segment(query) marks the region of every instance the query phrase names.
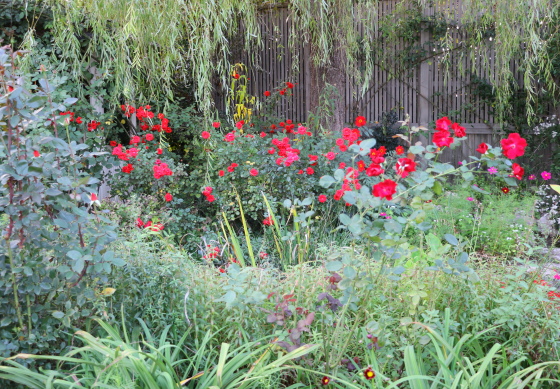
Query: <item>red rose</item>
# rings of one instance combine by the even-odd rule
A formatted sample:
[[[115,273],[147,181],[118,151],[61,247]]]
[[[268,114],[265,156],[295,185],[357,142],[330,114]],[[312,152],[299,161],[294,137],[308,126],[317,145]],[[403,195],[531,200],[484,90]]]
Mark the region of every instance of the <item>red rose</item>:
[[[313,175],[314,173],[314,169],[310,167],[309,166],[306,170],[306,173],[309,175]]]
[[[486,153],[488,149],[488,145],[485,143],[481,143],[476,150],[478,152],[482,154],[484,154]]]
[[[373,163],[366,169],[366,175],[367,175],[371,177],[376,176],[378,176],[384,173],[384,170],[380,165]]]
[[[513,176],[519,180],[521,180],[524,174],[524,168],[522,168],[519,164],[515,163],[512,166],[512,172]]]
[[[364,126],[367,122],[366,118],[362,116],[357,116],[355,120],[355,125],[358,127]]]
[[[461,126],[457,123],[453,123],[451,127],[454,131],[455,135],[457,138],[461,138],[466,136],[466,132],[464,127]]]
[[[396,192],[397,183],[389,179],[387,179],[373,186],[373,195],[376,197],[385,198],[388,200],[392,200],[392,197]]]
[[[150,134],[146,134],[146,140],[151,141],[154,139],[154,138],[153,134],[149,133]]]
[[[97,195],[94,193],[92,193],[91,195],[91,199],[92,203],[93,201],[97,201],[98,199]]]
[[[432,140],[435,145],[439,147],[450,146],[453,142],[453,138],[450,137],[450,133],[445,130],[441,130],[434,133]]]
[[[220,126],[220,122],[213,122],[212,125],[214,128],[219,128]]]
[[[208,139],[212,136],[211,135],[209,132],[205,131],[204,130],[201,134],[201,137],[204,139]]]
[[[270,91],[266,91],[262,94],[264,94],[264,96],[269,97],[271,95]]]
[[[220,170],[218,173],[220,177],[223,177],[225,174],[224,170]]]
[[[325,195],[319,195],[318,197],[318,201],[321,203],[323,203],[327,201],[327,196]]]
[[[34,157],[38,157],[40,156],[40,152],[36,150],[34,150],[33,155],[34,153]]]
[[[502,139],[501,141],[502,151],[505,156],[510,159],[514,159],[514,158],[523,156],[525,151],[527,144],[526,140],[517,133],[510,133],[507,139]]]
[[[254,168],[250,170],[249,174],[252,176],[257,176],[259,172],[258,171],[258,170]]]
[[[416,164],[412,159],[408,158],[403,158],[399,159],[395,167],[396,172],[403,178],[407,177],[410,172],[414,172],[416,167]]]
[[[442,130],[449,131],[450,127],[451,127],[452,123],[448,117],[444,117],[439,119],[436,121],[436,130],[438,131]]]
[[[166,193],[164,197],[166,199],[164,200],[168,202],[172,201],[173,197],[170,193]]]

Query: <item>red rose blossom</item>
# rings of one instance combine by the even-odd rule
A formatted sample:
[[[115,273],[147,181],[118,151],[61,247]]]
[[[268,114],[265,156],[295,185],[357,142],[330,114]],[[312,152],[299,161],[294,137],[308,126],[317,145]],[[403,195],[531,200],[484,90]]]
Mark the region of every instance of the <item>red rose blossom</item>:
[[[416,168],[416,164],[413,159],[407,158],[400,158],[397,163],[395,167],[397,174],[404,178],[408,176],[410,172],[414,172]]]
[[[166,199],[164,200],[168,202],[172,201],[173,197],[170,193],[166,193],[164,197]]]
[[[521,180],[524,174],[524,168],[522,168],[519,164],[515,163],[513,163],[512,168],[512,172],[513,176],[519,180]]]
[[[432,140],[435,145],[439,147],[450,146],[453,142],[454,140],[450,135],[449,131],[443,130],[441,130],[434,133]]]
[[[259,172],[258,171],[257,169],[253,168],[249,171],[249,174],[252,176],[257,176]]]
[[[505,156],[510,159],[514,159],[514,158],[523,156],[525,151],[527,144],[526,140],[517,133],[512,133],[505,139],[501,140],[502,151]]]
[[[321,203],[323,203],[327,201],[327,196],[325,195],[319,195],[318,197],[318,201]]]
[[[211,135],[208,131],[204,131],[201,133],[201,137],[204,139],[208,139],[212,136]]]
[[[376,197],[385,198],[390,201],[392,197],[396,192],[397,183],[389,179],[387,179],[373,186],[373,195]]]
[[[485,154],[488,150],[489,149],[487,144],[485,143],[481,143],[476,150],[478,152],[482,154]]]
[[[271,95],[270,91],[266,91],[262,94],[264,94],[264,96],[269,97]]]
[[[457,123],[453,123],[451,127],[454,131],[455,135],[457,138],[461,138],[466,136],[466,132],[464,127],[461,126]]]

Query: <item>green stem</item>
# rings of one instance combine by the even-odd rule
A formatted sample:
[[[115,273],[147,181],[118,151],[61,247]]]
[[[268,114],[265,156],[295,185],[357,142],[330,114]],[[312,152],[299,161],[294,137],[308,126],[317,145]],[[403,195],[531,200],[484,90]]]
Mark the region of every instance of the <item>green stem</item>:
[[[10,246],[10,242],[6,240],[9,262],[11,270],[11,276],[12,286],[14,293],[14,302],[18,319],[19,324],[22,331],[24,327],[23,320],[23,316],[21,310],[20,303],[19,305],[18,286],[15,276],[15,268],[13,260],[13,254]]]

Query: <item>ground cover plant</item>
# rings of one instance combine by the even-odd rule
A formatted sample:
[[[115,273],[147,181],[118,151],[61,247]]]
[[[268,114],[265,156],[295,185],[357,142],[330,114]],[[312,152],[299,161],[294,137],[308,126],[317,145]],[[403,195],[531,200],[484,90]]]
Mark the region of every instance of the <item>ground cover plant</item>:
[[[121,115],[138,123],[129,137],[113,138],[96,119],[83,120],[70,99],[58,103],[47,74],[36,83],[17,66],[20,53],[0,48],[2,135],[2,187],[3,235],[0,257],[2,300],[0,380],[3,386],[47,387],[229,388],[328,387],[351,388],[493,388],[556,387],[559,368],[560,295],[555,287],[560,274],[547,280],[539,270],[545,244],[552,248],[558,240],[554,234],[547,242],[536,229],[534,211],[536,186],[519,162],[528,144],[519,132],[505,135],[497,145],[479,144],[475,154],[457,166],[438,161],[444,149],[460,146],[468,136],[466,128],[444,116],[428,127],[415,127],[405,120],[388,146],[364,135],[367,118],[360,116],[339,131],[288,120],[258,123],[244,109],[234,121],[208,121],[190,146],[197,149],[199,166],[190,167],[170,150],[169,137],[174,132],[170,119],[147,104],[120,106]],[[108,169],[112,171],[110,185],[121,198],[99,201],[99,182]],[[295,84],[287,82],[264,98],[294,93]],[[554,181],[550,173],[543,171],[538,186]],[[230,75],[235,81],[243,76],[236,70]]]

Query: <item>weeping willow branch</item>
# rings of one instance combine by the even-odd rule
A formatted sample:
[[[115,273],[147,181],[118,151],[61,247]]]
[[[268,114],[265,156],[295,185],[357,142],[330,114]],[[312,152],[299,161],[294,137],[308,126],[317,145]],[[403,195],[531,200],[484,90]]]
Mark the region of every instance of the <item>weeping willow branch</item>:
[[[54,13],[54,40],[61,51],[63,60],[72,65],[75,76],[80,76],[83,63],[95,63],[105,76],[114,80],[115,96],[122,94],[125,98],[138,100],[162,95],[171,96],[173,83],[191,81],[201,110],[208,113],[212,108],[213,77],[217,77],[223,85],[228,85],[231,67],[230,42],[232,37],[243,33],[244,48],[251,55],[262,45],[258,19],[259,9],[274,7],[275,3],[252,0],[144,0],[140,2],[125,0],[47,0]],[[555,0],[463,0],[460,8],[441,8],[448,20],[459,24],[465,32],[463,46],[468,48],[473,72],[489,75],[497,96],[498,111],[506,112],[514,77],[510,66],[513,60],[521,60],[529,110],[541,91],[556,92],[558,87],[553,78],[549,41],[560,34],[553,21],[558,20],[559,2]],[[289,46],[308,41],[313,48],[312,60],[315,66],[329,67],[338,58],[344,58],[344,70],[362,85],[362,93],[367,90],[377,62],[390,60],[395,50],[387,50],[400,39],[396,33],[400,22],[406,22],[406,10],[414,6],[424,11],[444,2],[439,0],[395,0],[392,15],[382,19],[379,7],[389,3],[376,0],[292,0],[280,3],[290,8],[293,24]],[[334,55],[337,50],[344,50],[344,57]],[[383,22],[386,35],[381,37],[380,30]]]

